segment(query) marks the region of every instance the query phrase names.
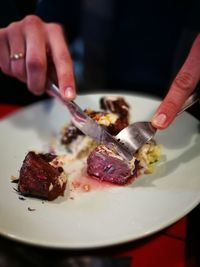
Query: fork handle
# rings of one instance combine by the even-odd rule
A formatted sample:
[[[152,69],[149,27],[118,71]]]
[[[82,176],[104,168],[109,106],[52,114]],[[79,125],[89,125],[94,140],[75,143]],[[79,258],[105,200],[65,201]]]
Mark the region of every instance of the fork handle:
[[[177,116],[181,114],[187,109],[200,100],[200,83],[195,90],[193,94],[191,94],[184,104],[181,109],[177,114]]]

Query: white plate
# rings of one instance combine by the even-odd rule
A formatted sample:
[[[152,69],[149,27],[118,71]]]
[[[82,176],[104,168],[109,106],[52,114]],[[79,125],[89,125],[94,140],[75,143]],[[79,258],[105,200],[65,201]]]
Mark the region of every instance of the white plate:
[[[157,133],[156,139],[158,143],[162,145],[162,152],[163,156],[154,174],[142,176],[128,186],[112,186],[93,189],[89,192],[72,192],[74,199],[69,198],[70,193],[66,191],[65,197],[59,197],[56,201],[50,202],[27,198],[23,202],[13,188],[16,184],[10,183],[11,175],[17,176],[23,160],[28,150],[45,150],[52,135],[58,134],[63,125],[70,120],[66,108],[56,101],[49,100],[30,106],[0,122],[0,207],[0,234],[27,243],[42,246],[62,248],[91,248],[117,244],[141,238],[156,232],[172,224],[192,210],[200,202],[200,181],[199,177],[200,147],[199,122],[194,118],[186,113],[177,118],[173,124],[168,130]],[[123,95],[131,106],[131,117],[132,121],[149,119],[159,104],[159,100],[137,95]],[[99,108],[99,99],[101,94],[79,96],[77,101],[83,108],[90,107],[96,110]],[[36,210],[29,212],[28,207]]]

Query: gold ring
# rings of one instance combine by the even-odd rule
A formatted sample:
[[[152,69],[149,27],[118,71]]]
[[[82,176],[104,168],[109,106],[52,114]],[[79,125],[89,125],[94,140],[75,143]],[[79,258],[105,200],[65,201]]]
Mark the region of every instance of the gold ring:
[[[19,52],[17,53],[11,54],[10,57],[11,60],[17,60],[21,59],[25,57],[25,54],[23,52]]]

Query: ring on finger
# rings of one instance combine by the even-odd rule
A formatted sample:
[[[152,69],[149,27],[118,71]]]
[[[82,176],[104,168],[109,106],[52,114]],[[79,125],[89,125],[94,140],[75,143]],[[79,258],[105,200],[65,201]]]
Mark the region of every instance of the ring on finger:
[[[11,60],[19,60],[24,58],[25,57],[25,53],[21,52],[16,52],[18,53],[11,54],[10,57]]]

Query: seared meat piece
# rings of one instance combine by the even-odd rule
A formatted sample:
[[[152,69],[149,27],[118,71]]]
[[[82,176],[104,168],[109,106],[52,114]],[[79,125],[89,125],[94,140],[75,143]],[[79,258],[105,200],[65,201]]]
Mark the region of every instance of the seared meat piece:
[[[91,118],[95,120],[102,126],[112,135],[116,135],[123,129],[128,126],[128,118],[124,116],[125,117],[119,116],[120,115],[114,113],[108,112],[93,111],[88,109],[88,110],[85,111]]]
[[[119,117],[114,124],[111,124],[106,127],[107,131],[112,135],[116,135],[123,129],[129,125],[128,120],[128,119],[124,117],[125,118]]]
[[[129,109],[129,105],[126,102],[123,97],[108,96],[100,99],[100,107],[104,110],[117,114],[121,117],[127,117],[128,120]]]
[[[66,177],[62,168],[53,163],[53,160],[55,160],[56,155],[46,154],[37,154],[31,150],[26,156],[21,167],[20,172],[18,187],[19,192],[23,195],[40,198],[42,199],[53,200],[59,196],[63,196],[66,185]]]
[[[135,166],[135,159],[131,160],[130,162],[125,160],[119,155],[114,151],[102,145],[100,145],[94,149],[89,156],[87,160],[87,173],[92,176],[95,176],[97,179],[105,181],[116,184],[122,185],[127,183],[129,179],[133,174],[133,173]]]
[[[47,162],[49,162],[53,161],[56,157],[56,155],[55,154],[47,153],[42,154],[42,153],[37,154],[44,160]]]
[[[129,106],[126,102],[123,97],[120,97],[110,96],[108,97],[104,97],[100,99],[100,107],[106,111],[109,112],[111,112],[117,115],[118,117],[114,124],[110,124],[107,129],[111,135],[116,135],[123,129],[129,125]]]
[[[63,129],[62,131],[61,142],[63,145],[67,145],[69,144],[74,140],[80,135],[83,135],[83,133],[77,128],[72,124],[70,124],[70,125],[64,128]]]

